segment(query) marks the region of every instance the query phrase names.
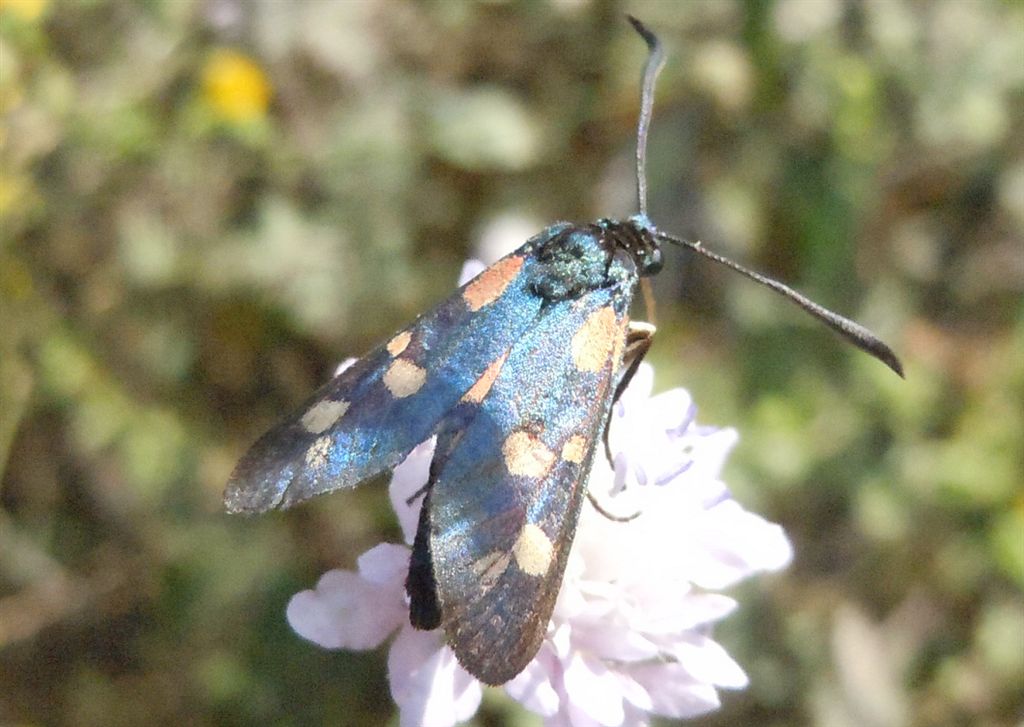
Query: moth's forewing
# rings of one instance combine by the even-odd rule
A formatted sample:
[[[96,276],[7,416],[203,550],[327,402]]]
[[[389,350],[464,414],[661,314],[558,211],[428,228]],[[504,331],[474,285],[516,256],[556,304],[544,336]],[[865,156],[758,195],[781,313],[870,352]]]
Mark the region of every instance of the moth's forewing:
[[[257,441],[236,466],[223,496],[228,511],[253,513],[290,506],[314,496],[355,485],[399,463],[411,449],[434,434],[440,420],[481,377],[488,366],[531,327],[544,301],[530,291],[529,278],[522,269],[529,266],[533,245],[558,228],[551,228],[493,265],[438,306],[395,335],[323,386],[294,414]]]
[[[615,372],[622,357],[627,307],[633,291],[632,284],[593,290],[579,298],[546,305],[534,325],[499,359],[501,366],[474,409],[458,412],[464,422],[441,431],[430,490],[410,574],[413,612],[430,615],[433,606],[459,661],[471,673],[485,683],[500,684],[517,675],[535,655],[543,639],[562,580],[597,442],[611,404]],[[416,574],[432,575],[435,594],[429,593],[428,579],[417,580]]]

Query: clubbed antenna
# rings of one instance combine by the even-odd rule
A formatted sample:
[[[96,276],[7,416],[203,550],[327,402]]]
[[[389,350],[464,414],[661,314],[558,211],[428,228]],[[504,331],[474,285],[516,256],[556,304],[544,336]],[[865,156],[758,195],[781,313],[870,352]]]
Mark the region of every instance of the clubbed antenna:
[[[648,133],[653,109],[655,81],[665,61],[665,54],[660,41],[644,24],[632,16],[627,15],[627,19],[644,40],[649,48],[649,56],[643,72],[640,113],[638,127],[636,153],[637,173],[637,185],[639,212],[645,218],[647,214],[646,153]]]
[[[882,362],[900,376],[904,377],[903,365],[892,349],[866,328],[825,308],[780,282],[750,270],[723,256],[706,249],[701,244],[676,238],[659,231],[654,234],[658,240],[686,247],[709,259],[721,264],[782,295],[835,331],[849,342]]]
[[[904,376],[902,364],[892,349],[866,328],[825,308],[778,281],[750,270],[727,258],[704,248],[701,244],[680,239],[656,230],[651,226],[654,236],[659,240],[688,248],[711,260],[721,264],[782,295],[835,331],[849,342],[882,362],[900,376]],[[665,61],[664,51],[660,41],[645,25],[634,17],[627,15],[628,20],[648,45],[649,56],[643,72],[640,115],[638,125],[636,153],[638,203],[641,217],[647,221],[646,155],[648,134],[652,113],[655,81]]]

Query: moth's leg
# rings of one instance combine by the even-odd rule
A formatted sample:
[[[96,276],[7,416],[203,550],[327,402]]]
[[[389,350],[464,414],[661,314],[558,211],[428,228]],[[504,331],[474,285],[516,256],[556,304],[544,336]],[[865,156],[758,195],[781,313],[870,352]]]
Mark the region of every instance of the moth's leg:
[[[606,509],[599,503],[597,499],[592,493],[588,491],[587,496],[590,503],[595,509],[599,513],[606,518],[614,522],[620,522],[625,523],[633,520],[641,514],[641,511],[637,511],[629,515],[615,515]]]
[[[627,325],[626,338],[623,356],[625,369],[617,384],[604,427],[603,440],[606,457],[610,465],[614,467],[609,441],[609,431],[615,405],[630,382],[638,369],[640,364],[650,349],[656,329],[654,325],[644,322],[631,322]]]
[[[426,507],[428,498],[426,496],[432,488],[437,476],[450,448],[446,451],[442,450],[444,440],[439,436],[430,465],[428,479],[426,483],[406,498],[405,503],[410,508],[419,497],[424,497],[423,507]]]
[[[609,431],[615,405],[635,374],[651,346],[656,328],[652,325],[644,322],[630,322],[627,327],[625,347],[623,357],[626,367],[616,387],[604,427],[603,441],[606,458],[614,471],[614,463],[609,441]],[[636,512],[626,516],[615,515],[604,508],[588,490],[587,496],[592,506],[605,517],[616,522],[627,522],[636,518],[640,513]]]
[[[405,499],[405,504],[411,507],[416,500],[424,495],[430,490],[431,483],[428,479],[428,482]]]
[[[452,410],[448,412],[439,424],[436,434],[437,438],[433,456],[431,461],[427,483],[410,495],[405,501],[407,506],[411,506],[418,498],[422,497],[428,493],[451,452],[460,438],[462,433],[475,415],[477,410],[475,406],[464,403],[459,403]],[[423,505],[426,506],[426,498]]]

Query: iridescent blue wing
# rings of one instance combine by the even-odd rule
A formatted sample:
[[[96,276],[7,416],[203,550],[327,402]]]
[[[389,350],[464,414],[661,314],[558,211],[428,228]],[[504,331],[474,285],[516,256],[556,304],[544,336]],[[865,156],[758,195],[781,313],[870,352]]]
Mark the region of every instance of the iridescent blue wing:
[[[236,466],[223,497],[230,512],[258,512],[290,506],[319,494],[354,486],[401,461],[413,447],[432,436],[440,421],[486,372],[488,367],[531,327],[545,301],[531,290],[532,268],[539,264],[532,250],[569,227],[556,224],[530,240],[523,247],[493,265],[442,303],[338,375],[314,394],[297,412],[259,439]]]
[[[450,645],[465,668],[484,683],[501,684],[519,673],[538,651],[557,597],[595,450],[610,407],[625,337],[626,313],[635,281],[591,291],[579,298],[546,305],[534,325],[500,359],[500,371],[478,401],[467,401],[452,411],[442,424],[408,580],[413,624],[423,629],[443,625]]]

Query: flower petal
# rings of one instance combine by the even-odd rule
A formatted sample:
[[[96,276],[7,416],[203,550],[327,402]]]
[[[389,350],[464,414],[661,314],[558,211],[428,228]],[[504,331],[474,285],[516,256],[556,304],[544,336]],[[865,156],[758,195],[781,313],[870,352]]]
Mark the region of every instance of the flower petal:
[[[408,547],[387,543],[382,543],[363,553],[357,560],[357,564],[359,575],[368,582],[383,586],[387,586],[399,592],[404,593],[404,583],[409,568],[410,552]]]
[[[393,583],[373,583],[350,571],[332,570],[322,576],[315,589],[303,591],[294,595],[287,606],[286,617],[293,630],[301,636],[326,648],[364,650],[376,647],[392,632],[408,619],[408,612],[402,587]],[[408,551],[404,557],[408,562]]]
[[[667,717],[679,718],[691,718],[712,711],[720,706],[720,701],[714,686],[696,682],[689,675],[682,666],[676,663],[638,665],[630,669],[630,674],[639,684],[645,688],[651,699],[649,712]]]
[[[620,615],[618,623],[603,621],[574,624],[574,641],[580,646],[585,646],[587,652],[610,663],[622,663],[656,658],[660,651],[659,646],[650,640],[649,635],[637,629],[635,621],[631,620],[624,624]]]
[[[594,658],[589,658],[577,653],[570,660],[565,670],[564,679],[565,689],[569,699],[569,705],[574,713],[578,712],[600,725],[611,727],[621,724],[624,718],[623,703],[623,696],[619,689],[619,679],[602,662]]]
[[[336,368],[333,375],[336,377],[356,363],[358,359],[350,357],[343,360]]]
[[[729,586],[758,571],[774,571],[785,567],[792,560],[792,546],[781,527],[745,510],[736,501],[728,500],[710,509],[705,517],[694,523],[693,537],[697,545],[695,552],[699,556],[690,560],[688,574],[695,583],[706,588],[717,589]]]
[[[560,674],[561,668],[557,654],[549,642],[544,642],[537,655],[520,674],[504,685],[505,692],[529,710],[544,717],[551,717],[558,713],[562,700],[552,682],[552,674]]]
[[[464,263],[458,278],[458,285],[461,286],[467,283],[485,270],[487,266],[482,261],[475,259],[468,259]]]
[[[389,678],[392,695],[400,710],[400,724],[404,727],[450,727],[471,717],[478,709],[482,696],[481,684],[459,666],[451,650],[444,645],[439,631],[418,631],[407,625],[399,633],[391,647],[388,660]]]
[[[433,457],[436,438],[432,438],[413,449],[401,463],[394,468],[389,488],[389,495],[392,507],[398,517],[405,541],[409,546],[413,543],[418,525],[419,515],[423,500],[422,489],[428,481],[430,463]]]
[[[724,688],[741,689],[748,685],[749,679],[742,669],[721,646],[711,639],[703,636],[692,635],[688,638],[677,642],[671,650],[671,654],[686,671],[696,680]]]

